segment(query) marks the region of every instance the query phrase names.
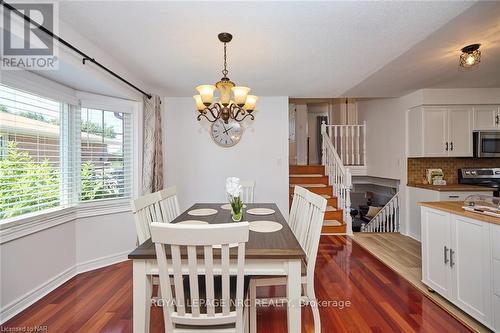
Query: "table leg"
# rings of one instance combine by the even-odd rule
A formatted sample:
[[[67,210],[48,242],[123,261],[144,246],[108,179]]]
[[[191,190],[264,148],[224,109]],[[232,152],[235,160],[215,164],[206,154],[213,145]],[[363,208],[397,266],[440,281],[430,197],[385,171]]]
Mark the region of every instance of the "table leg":
[[[146,273],[146,260],[133,260],[133,333],[149,333],[149,315],[151,291],[151,287],[149,285],[152,283]]]
[[[289,333],[301,333],[301,264],[300,260],[290,260],[288,264],[287,289],[288,307],[287,306],[288,329]]]

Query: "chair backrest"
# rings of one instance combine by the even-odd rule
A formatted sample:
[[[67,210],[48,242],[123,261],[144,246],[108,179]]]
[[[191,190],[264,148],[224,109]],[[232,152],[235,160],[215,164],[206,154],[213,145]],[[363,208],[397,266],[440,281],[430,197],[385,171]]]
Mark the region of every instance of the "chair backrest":
[[[155,246],[159,269],[161,293],[165,301],[163,306],[166,332],[173,332],[176,324],[197,326],[202,325],[218,325],[235,323],[237,332],[243,332],[243,304],[245,245],[249,236],[248,222],[206,225],[168,224],[154,222],[151,227],[152,237]],[[230,285],[230,275],[236,275],[236,291],[235,310],[231,312]],[[221,276],[222,300],[216,300],[214,289],[214,276]],[[186,304],[183,276],[189,274],[189,304]],[[230,261],[230,248],[237,242],[237,256]],[[205,288],[200,290],[198,282],[199,275],[204,275]],[[206,304],[206,313],[200,313],[200,304]],[[220,252],[220,259],[214,259],[214,251]],[[222,311],[216,312],[216,302],[221,305]],[[170,251],[172,260],[167,260],[167,255]],[[206,299],[200,299],[200,295],[206,295]],[[181,258],[182,250],[185,255]],[[173,275],[173,281],[169,278]],[[190,313],[186,312],[190,308]]]
[[[151,237],[150,226],[151,222],[164,222],[169,223],[179,215],[180,215],[178,201],[175,187],[169,187],[169,188],[156,192],[142,196],[132,201],[131,203],[136,225],[136,229],[139,243],[142,243]]]
[[[299,186],[295,186],[294,191],[290,213],[288,222],[291,229],[296,236],[297,234],[297,226],[300,218],[303,213],[306,206],[306,196],[309,191],[304,188]]]
[[[313,279],[316,259],[325,213],[327,205],[327,200],[321,196],[307,190],[305,204],[299,215],[297,223],[295,236],[296,236],[306,255],[307,261],[307,272],[308,280]]]
[[[254,203],[254,195],[255,181],[251,181],[248,180],[244,181],[240,181],[240,186],[241,184],[242,190],[241,198],[243,202],[244,203]]]

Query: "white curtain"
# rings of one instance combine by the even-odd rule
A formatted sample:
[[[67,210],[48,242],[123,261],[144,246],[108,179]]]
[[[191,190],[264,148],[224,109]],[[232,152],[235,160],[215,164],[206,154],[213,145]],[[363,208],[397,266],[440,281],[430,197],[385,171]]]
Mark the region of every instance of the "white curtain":
[[[144,130],[143,153],[143,184],[142,188],[143,194],[156,192],[163,188],[163,165],[162,142],[161,109],[161,100],[159,96],[154,95],[149,99],[144,95],[144,106],[143,110],[144,118]]]

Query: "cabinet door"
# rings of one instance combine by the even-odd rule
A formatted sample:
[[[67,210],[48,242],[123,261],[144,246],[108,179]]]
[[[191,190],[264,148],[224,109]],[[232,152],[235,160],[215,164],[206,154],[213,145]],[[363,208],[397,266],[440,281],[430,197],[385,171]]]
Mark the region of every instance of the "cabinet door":
[[[473,130],[472,123],[472,117],[473,115],[472,108],[468,107],[456,107],[448,109],[448,128],[449,156],[462,157],[472,157],[473,153],[472,148],[472,134]]]
[[[451,270],[449,266],[450,230],[450,214],[442,211],[422,207],[421,215],[422,219],[422,279],[424,283],[446,298],[451,298]]]
[[[474,107],[474,130],[494,130],[500,128],[499,124],[500,119],[498,119],[499,115],[499,110],[498,106],[480,106],[478,107]]]
[[[488,325],[492,323],[491,299],[492,295],[492,288],[491,279],[492,275],[491,260],[490,233],[490,224],[473,219],[468,218],[455,215],[451,215],[451,225],[452,229],[451,234],[452,243],[451,247],[453,252],[450,258],[450,266],[452,271],[453,289],[452,294],[453,302],[459,307],[469,314],[483,323]]]
[[[448,151],[445,150],[447,139],[447,108],[424,108],[423,120],[423,155],[426,157],[443,157],[448,156]]]

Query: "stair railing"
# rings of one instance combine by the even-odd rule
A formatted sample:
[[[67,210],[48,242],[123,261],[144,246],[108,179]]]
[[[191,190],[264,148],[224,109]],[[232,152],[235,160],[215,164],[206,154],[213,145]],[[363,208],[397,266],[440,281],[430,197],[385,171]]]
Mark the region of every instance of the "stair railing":
[[[398,191],[389,201],[368,223],[361,226],[361,232],[400,232],[400,196]]]
[[[362,124],[356,125],[326,125],[326,131],[341,160],[344,165],[362,166],[366,165],[366,121]]]
[[[338,201],[338,208],[343,209],[343,219],[346,224],[346,233],[352,236],[352,218],[350,214],[351,204],[350,192],[352,187],[352,176],[348,168],[345,167],[332,142],[327,132],[327,126],[324,121],[321,126],[322,140],[322,163],[325,168],[326,175],[328,176],[329,183],[333,188],[333,192],[332,194],[336,196]]]

